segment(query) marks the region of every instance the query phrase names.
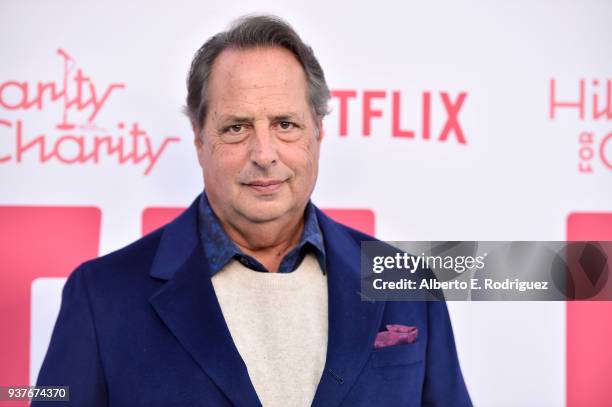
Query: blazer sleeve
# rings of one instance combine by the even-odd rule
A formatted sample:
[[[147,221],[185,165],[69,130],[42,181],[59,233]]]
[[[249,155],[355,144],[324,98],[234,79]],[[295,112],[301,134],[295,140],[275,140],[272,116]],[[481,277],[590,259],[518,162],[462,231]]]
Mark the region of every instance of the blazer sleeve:
[[[37,386],[69,386],[69,402],[32,402],[31,406],[39,407],[62,406],[107,406],[107,392],[103,369],[101,363],[95,324],[90,300],[86,282],[86,265],[82,265],[70,275],[63,289],[61,308],[54,328],[49,347],[40,371],[37,382]]]
[[[461,371],[457,353],[450,319],[447,306],[445,301],[428,301],[428,344],[426,357],[427,359],[422,402],[422,406],[455,406],[460,407],[472,405]]]

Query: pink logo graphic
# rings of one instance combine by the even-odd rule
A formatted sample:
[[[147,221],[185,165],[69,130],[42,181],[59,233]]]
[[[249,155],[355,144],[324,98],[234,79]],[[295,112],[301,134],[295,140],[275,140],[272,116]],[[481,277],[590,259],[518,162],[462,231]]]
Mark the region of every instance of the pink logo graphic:
[[[0,286],[0,296],[2,303],[0,317],[4,328],[0,340],[0,385],[28,385],[28,377],[30,334],[30,289],[33,280],[39,277],[65,277],[82,262],[98,255],[101,213],[98,208],[88,207],[54,207],[0,206],[0,224],[2,228],[0,235],[0,268],[3,272],[3,282]]]
[[[567,303],[566,325],[567,335],[567,365],[566,369],[567,381],[567,406],[572,407],[608,405],[612,399],[612,388],[609,383],[612,375],[612,314],[612,302],[604,301],[572,301]],[[584,240],[612,240],[612,213],[571,213],[567,219],[567,241]],[[607,253],[609,259],[612,253]]]
[[[40,134],[34,137],[28,135],[27,126],[22,119],[8,120],[0,117],[0,131],[6,131],[13,141],[13,147],[7,151],[0,152],[0,163],[21,163],[31,159],[43,163],[54,160],[64,164],[81,164],[90,163],[97,164],[106,159],[116,160],[119,165],[145,163],[144,175],[148,175],[154,167],[169,144],[180,141],[180,137],[164,137],[158,146],[136,120],[129,126],[122,119],[109,129],[98,125],[95,121],[99,114],[116,92],[127,87],[122,83],[112,83],[102,89],[77,66],[75,59],[62,49],[58,49],[57,54],[63,59],[63,78],[61,82],[32,82],[11,80],[0,83],[0,107],[9,111],[25,111],[36,110],[41,111],[59,104],[62,112],[61,121],[55,125],[55,130],[60,134]]]

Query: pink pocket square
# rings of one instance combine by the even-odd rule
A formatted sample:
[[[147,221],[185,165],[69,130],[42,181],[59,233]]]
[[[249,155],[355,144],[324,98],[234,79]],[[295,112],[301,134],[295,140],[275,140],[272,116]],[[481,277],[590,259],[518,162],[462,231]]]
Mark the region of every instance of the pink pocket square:
[[[416,339],[418,335],[418,329],[414,326],[408,326],[397,324],[386,325],[387,331],[382,331],[377,334],[374,345],[375,349],[401,344],[406,344],[413,343]]]

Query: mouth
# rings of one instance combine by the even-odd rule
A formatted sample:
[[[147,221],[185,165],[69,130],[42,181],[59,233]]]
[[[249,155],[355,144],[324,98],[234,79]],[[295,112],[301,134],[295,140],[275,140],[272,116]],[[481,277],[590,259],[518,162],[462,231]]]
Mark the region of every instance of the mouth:
[[[269,194],[277,192],[285,181],[279,180],[256,180],[244,184],[255,192],[262,194]]]

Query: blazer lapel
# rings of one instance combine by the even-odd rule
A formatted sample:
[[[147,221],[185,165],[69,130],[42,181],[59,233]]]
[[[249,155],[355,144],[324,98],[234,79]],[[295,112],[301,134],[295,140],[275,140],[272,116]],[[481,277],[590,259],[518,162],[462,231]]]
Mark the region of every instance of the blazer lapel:
[[[204,371],[236,406],[262,406],[248,375],[246,366],[234,344],[224,318],[213,287],[198,235],[197,218],[197,206],[198,199],[178,218],[165,228],[150,274],[154,277],[169,280],[150,299],[151,304],[161,319],[182,345]]]
[[[340,404],[358,377],[370,354],[381,320],[384,308],[384,302],[365,301],[361,299],[360,268],[361,251],[360,244],[348,236],[347,232],[317,209],[317,215],[324,238],[327,262],[328,288],[328,316],[329,320],[327,356],[324,371],[312,404],[313,407],[325,407],[336,406]]]

